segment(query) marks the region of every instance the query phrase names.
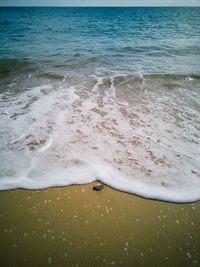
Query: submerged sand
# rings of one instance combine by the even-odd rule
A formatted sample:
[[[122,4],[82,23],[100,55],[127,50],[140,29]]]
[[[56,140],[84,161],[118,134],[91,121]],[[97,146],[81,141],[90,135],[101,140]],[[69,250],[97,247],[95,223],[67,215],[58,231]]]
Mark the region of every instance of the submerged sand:
[[[106,186],[102,191],[93,191],[92,188],[96,183],[86,185],[72,186],[35,191],[25,190],[13,190],[0,192],[0,266],[81,266],[85,267],[96,266],[159,266],[200,266],[200,202],[185,204],[176,204],[145,199],[132,195],[114,190]]]

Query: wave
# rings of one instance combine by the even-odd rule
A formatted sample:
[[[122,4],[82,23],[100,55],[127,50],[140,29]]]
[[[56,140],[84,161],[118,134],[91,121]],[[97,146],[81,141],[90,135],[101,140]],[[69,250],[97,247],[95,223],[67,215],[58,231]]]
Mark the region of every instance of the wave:
[[[3,58],[1,59],[0,60],[0,78],[2,79],[7,78],[14,74],[25,73],[31,72],[32,71],[36,69],[35,64],[26,59],[5,58]]]
[[[174,47],[173,48],[165,45],[159,46],[151,46],[147,45],[149,46],[127,46],[120,48],[109,48],[110,51],[120,53],[127,53],[131,54],[144,53],[148,55],[155,56],[159,55],[168,57],[166,56],[187,55],[199,55],[200,53],[200,47],[196,45],[191,46],[187,46],[179,48],[178,49]]]
[[[200,80],[200,73],[195,73],[197,74],[193,73],[183,74],[176,74],[170,73],[168,74],[152,74],[144,75],[144,77],[156,80],[156,79],[165,80],[185,80],[190,78],[193,79]]]
[[[65,79],[65,75],[59,74],[61,73],[49,72],[46,72],[42,73],[36,74],[36,77],[41,78],[45,78],[55,80],[61,80]]]
[[[116,189],[145,197],[175,202],[190,202],[200,199],[199,160],[199,154],[196,148],[199,143],[199,109],[194,105],[198,105],[198,91],[182,90],[145,90],[133,90],[133,88],[142,88],[148,80],[175,87],[181,79],[190,85],[190,80],[185,79],[191,76],[199,78],[200,74],[177,75],[173,74],[131,75],[119,75],[103,77],[92,76],[88,77],[69,74],[57,76],[58,72],[42,72],[40,78],[44,80],[45,85],[41,85],[17,95],[15,99],[2,101],[0,108],[2,118],[0,122],[1,134],[0,147],[1,151],[0,156],[2,164],[0,171],[0,190],[18,188],[35,189],[73,184],[88,183],[95,180],[99,180]],[[59,82],[64,76],[67,82]],[[56,81],[51,83],[46,83],[47,79]]]
[[[155,82],[166,85],[178,86],[180,81],[181,82],[195,80],[200,80],[200,74],[196,73],[196,74],[192,73],[184,74],[146,74],[143,75],[139,74],[117,75],[113,76],[110,74],[111,77],[108,77],[109,73],[109,72],[105,74],[106,78],[102,77],[102,86],[111,86],[112,82],[115,86],[117,86],[121,84],[127,85],[125,84],[139,85],[139,84],[144,85],[144,81],[145,81],[147,85],[148,82]],[[76,80],[76,76],[78,81],[79,81],[80,75],[74,73],[74,74],[56,72],[52,71],[53,72],[41,72],[34,75],[38,78],[46,78],[52,80],[58,80],[71,79]],[[63,71],[66,67],[67,69],[68,64],[64,64],[60,65],[56,65],[55,67],[58,68],[62,67]],[[91,58],[86,62],[95,62],[96,60],[95,58]],[[89,79],[95,75],[88,75],[88,79]],[[101,74],[104,75],[104,73]],[[96,81],[97,83],[97,78]]]
[[[179,86],[185,82],[188,81],[200,80],[200,74],[148,74],[144,75],[138,74],[139,75],[133,74],[129,74],[131,75],[122,75],[116,76],[112,78],[106,78],[102,80],[102,84],[106,86],[112,84],[117,87],[121,85],[127,86],[131,86],[133,88],[137,88],[137,87],[141,88],[145,87],[146,90],[148,85],[150,90],[155,84],[159,89],[159,86],[162,86],[171,88]]]
[[[167,51],[171,54],[175,55],[176,57],[177,55],[180,56],[191,55],[195,55],[199,56],[200,52],[200,47],[198,46],[192,45],[194,46],[188,46],[181,48],[177,49],[173,48],[171,49],[167,49]]]

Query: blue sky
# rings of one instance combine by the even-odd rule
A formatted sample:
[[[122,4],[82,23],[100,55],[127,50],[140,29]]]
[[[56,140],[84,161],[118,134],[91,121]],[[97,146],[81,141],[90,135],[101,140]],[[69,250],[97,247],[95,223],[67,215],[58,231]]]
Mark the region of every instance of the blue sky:
[[[0,0],[0,6],[13,6],[11,5],[18,6],[200,6],[200,0]]]

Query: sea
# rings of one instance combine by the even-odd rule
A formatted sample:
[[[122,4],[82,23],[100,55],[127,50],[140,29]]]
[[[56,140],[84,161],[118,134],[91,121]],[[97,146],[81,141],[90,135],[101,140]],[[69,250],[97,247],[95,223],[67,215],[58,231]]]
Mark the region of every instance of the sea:
[[[38,189],[75,184],[85,184],[97,180],[115,189],[147,198],[175,202],[192,202],[200,199],[200,8],[196,7],[0,7],[0,191],[19,188],[28,189]]]

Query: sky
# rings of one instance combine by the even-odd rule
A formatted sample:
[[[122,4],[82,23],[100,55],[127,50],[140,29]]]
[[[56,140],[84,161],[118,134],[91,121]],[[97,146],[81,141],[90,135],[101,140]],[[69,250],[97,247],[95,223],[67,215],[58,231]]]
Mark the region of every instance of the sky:
[[[200,6],[200,0],[0,0],[0,6]]]

